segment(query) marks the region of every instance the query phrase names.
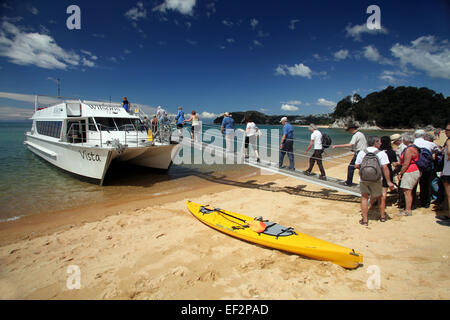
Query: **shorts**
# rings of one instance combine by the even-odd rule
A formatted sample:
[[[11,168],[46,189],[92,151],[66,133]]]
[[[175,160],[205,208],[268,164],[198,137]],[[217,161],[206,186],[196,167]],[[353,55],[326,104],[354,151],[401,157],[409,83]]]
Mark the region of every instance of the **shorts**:
[[[191,132],[194,133],[196,129],[196,126],[191,126]],[[197,128],[197,130],[198,130],[198,129]]]
[[[442,175],[440,178],[443,183],[445,183],[450,184],[450,176],[446,175]]]
[[[183,128],[183,124],[177,124],[177,129],[182,129]]]
[[[376,198],[381,197],[383,193],[382,180],[374,182],[372,181],[361,181],[360,184],[360,188],[361,194],[369,194],[371,197]]]
[[[421,175],[419,170],[418,170],[411,172],[407,172],[403,174],[400,184],[400,188],[405,189],[411,190],[415,187],[419,180]]]

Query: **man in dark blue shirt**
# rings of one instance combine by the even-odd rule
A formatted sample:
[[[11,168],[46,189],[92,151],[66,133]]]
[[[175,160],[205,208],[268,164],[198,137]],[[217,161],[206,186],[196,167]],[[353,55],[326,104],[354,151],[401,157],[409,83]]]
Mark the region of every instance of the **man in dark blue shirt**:
[[[178,131],[179,139],[180,140],[181,140],[183,136],[182,130],[185,122],[184,113],[181,106],[180,107],[179,105],[178,110],[176,117],[176,123]]]
[[[127,99],[127,97],[123,97],[123,100],[122,105],[126,112],[129,112],[129,103]]]
[[[224,115],[223,120],[221,126],[221,133],[223,134],[224,129],[225,131],[226,147],[226,151],[229,152],[233,152],[234,150],[234,145],[233,141],[234,137],[234,124],[235,124],[234,120],[229,112],[225,112]]]
[[[294,130],[291,124],[288,122],[287,117],[283,117],[280,122],[281,122],[283,126],[282,131],[282,137],[280,146],[279,163],[279,168],[283,168],[283,162],[285,154],[287,153],[289,160],[289,170],[295,170],[294,163],[293,146]]]

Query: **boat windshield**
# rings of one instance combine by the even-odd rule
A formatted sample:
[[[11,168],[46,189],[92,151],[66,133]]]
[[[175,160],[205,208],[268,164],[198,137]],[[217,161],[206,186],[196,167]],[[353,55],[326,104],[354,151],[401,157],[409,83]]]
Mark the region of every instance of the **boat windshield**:
[[[114,118],[98,117],[94,117],[95,121],[99,130],[104,131],[134,131],[136,130],[141,131],[145,131],[145,127],[139,119],[121,118]]]

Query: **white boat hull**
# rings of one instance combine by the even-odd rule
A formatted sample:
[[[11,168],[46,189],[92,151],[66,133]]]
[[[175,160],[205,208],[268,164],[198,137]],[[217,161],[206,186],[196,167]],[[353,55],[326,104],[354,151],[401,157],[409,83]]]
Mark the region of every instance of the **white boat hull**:
[[[112,161],[128,162],[137,165],[160,169],[167,169],[170,167],[172,160],[179,148],[177,144],[134,147],[128,147],[120,151],[115,148],[109,148],[92,146],[85,144],[75,144],[52,141],[36,137],[27,132],[26,138],[24,143],[30,151],[52,164],[64,170],[77,175],[91,179],[97,180],[98,183],[102,184],[108,169]]]

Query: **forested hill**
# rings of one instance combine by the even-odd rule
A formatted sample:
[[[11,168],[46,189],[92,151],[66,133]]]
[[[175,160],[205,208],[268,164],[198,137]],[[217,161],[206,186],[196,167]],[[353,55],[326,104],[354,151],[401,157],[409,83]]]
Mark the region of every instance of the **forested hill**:
[[[400,86],[396,88],[390,86],[382,91],[372,93],[363,98],[357,94],[352,96],[348,96],[338,102],[332,116],[334,120],[345,118],[352,118],[357,121],[364,122],[375,120],[376,124],[383,128],[408,128],[423,127],[427,125],[431,125],[441,128],[445,127],[450,118],[450,97],[444,97],[443,95],[425,87],[421,88]]]

